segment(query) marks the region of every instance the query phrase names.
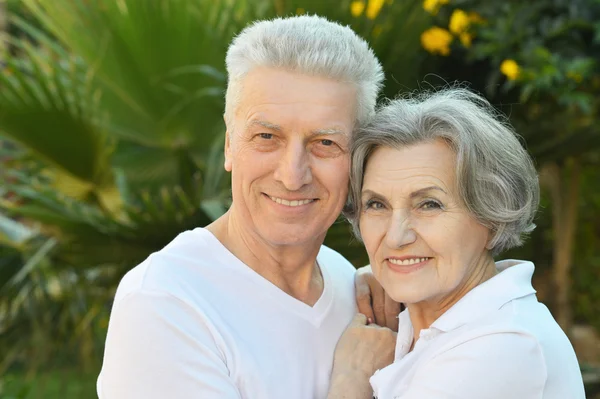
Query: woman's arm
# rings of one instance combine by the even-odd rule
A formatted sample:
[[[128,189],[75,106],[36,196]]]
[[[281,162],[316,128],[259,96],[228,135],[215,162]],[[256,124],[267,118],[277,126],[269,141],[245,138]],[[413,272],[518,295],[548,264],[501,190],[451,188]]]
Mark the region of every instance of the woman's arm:
[[[338,342],[336,349],[328,399],[371,399],[373,395],[369,380],[375,371],[392,363],[394,356],[396,337],[396,333],[387,328],[367,324],[367,317],[359,313],[351,323]]]

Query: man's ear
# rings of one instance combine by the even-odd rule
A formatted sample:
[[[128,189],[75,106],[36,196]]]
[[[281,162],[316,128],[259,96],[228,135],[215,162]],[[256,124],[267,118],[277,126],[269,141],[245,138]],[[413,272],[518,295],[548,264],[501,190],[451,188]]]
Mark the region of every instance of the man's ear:
[[[224,159],[225,157],[224,167],[227,172],[231,172],[232,170],[232,159],[230,139],[230,134],[228,130],[226,132],[224,151]]]
[[[227,127],[227,118],[224,117],[225,121],[226,130],[225,135],[224,156],[225,160],[224,163],[224,167],[227,172],[231,172],[232,170],[232,155],[230,138],[231,134],[229,127]]]

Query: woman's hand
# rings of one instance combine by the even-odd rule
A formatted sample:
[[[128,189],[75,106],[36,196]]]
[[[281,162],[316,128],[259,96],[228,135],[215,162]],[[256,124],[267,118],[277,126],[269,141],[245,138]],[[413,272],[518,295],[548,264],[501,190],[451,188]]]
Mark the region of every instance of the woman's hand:
[[[373,322],[380,326],[387,327],[394,331],[398,331],[398,316],[402,308],[400,303],[396,302],[388,296],[374,276],[370,264],[357,270],[355,274],[355,285],[356,299],[359,313],[363,314]]]
[[[338,342],[335,353],[330,389],[328,399],[357,399],[372,398],[372,391],[368,380],[377,370],[387,366],[393,362],[396,342],[396,333],[388,328],[375,325],[367,325],[367,318],[362,314],[357,314]]]

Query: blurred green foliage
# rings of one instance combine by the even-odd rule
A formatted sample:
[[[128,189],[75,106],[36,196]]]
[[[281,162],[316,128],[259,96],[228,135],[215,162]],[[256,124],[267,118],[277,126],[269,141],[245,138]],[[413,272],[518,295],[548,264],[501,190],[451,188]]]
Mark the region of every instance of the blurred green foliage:
[[[574,238],[571,303],[576,321],[600,326],[598,307],[600,302],[600,256],[597,250],[600,233],[599,146],[598,115],[600,19],[599,0],[542,0],[538,2],[462,0],[439,2],[436,12],[425,12],[422,0],[357,0],[323,1],[294,0],[8,0],[10,54],[4,59],[0,78],[0,239],[0,376],[0,396],[10,394],[17,398],[94,397],[92,378],[74,378],[70,371],[76,368],[88,376],[98,372],[112,296],[122,275],[152,252],[164,247],[179,231],[207,224],[224,212],[229,203],[228,175],[223,172],[223,98],[226,80],[224,62],[226,49],[233,36],[252,20],[313,12],[349,25],[370,42],[386,70],[385,96],[464,80],[508,114],[540,167],[556,163],[561,180],[569,177],[567,165],[575,159],[582,164],[578,201],[579,218]],[[545,190],[536,230],[524,247],[503,255],[531,259],[536,263],[542,297],[552,306],[553,292],[551,277],[555,246],[565,240],[553,225],[552,196]],[[368,262],[362,245],[351,236],[349,226],[340,219],[329,232],[326,242],[359,266]],[[425,52],[423,31],[434,26],[448,31],[452,38],[447,56]],[[513,60],[511,76],[503,72],[503,62]],[[60,387],[64,380],[77,382]]]

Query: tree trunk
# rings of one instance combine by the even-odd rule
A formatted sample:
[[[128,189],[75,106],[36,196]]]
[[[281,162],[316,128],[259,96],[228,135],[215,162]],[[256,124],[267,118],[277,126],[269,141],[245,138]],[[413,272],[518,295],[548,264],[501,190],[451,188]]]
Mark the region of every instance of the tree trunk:
[[[578,214],[578,205],[581,175],[581,161],[576,158],[569,158],[565,164],[560,166],[556,163],[547,164],[542,169],[539,180],[549,189],[552,203],[552,219],[554,236],[553,243],[553,283],[555,290],[555,316],[562,329],[569,336],[572,324],[572,312],[570,300],[572,258]]]

